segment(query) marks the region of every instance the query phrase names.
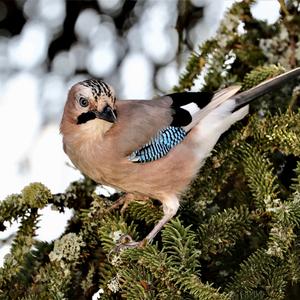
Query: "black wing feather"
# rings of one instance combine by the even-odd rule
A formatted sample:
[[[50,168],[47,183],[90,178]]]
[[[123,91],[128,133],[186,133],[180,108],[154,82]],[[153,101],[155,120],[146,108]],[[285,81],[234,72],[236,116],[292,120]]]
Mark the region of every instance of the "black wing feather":
[[[147,163],[161,158],[167,155],[169,151],[182,141],[185,137],[187,133],[183,128],[191,123],[193,117],[191,112],[188,108],[183,106],[193,103],[196,104],[199,110],[206,106],[211,100],[214,94],[209,92],[185,92],[181,93],[175,93],[167,95],[172,98],[173,101],[171,107],[173,112],[171,125],[158,132],[156,136],[154,137],[146,144],[132,153],[128,158],[131,161],[137,163]]]

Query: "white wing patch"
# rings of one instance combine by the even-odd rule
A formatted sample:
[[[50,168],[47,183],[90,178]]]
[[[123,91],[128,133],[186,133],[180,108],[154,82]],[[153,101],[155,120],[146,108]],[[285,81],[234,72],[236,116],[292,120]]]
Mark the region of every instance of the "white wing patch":
[[[198,112],[200,111],[200,109],[196,103],[192,102],[192,103],[187,104],[183,106],[181,106],[181,108],[186,110],[192,115],[193,115]]]

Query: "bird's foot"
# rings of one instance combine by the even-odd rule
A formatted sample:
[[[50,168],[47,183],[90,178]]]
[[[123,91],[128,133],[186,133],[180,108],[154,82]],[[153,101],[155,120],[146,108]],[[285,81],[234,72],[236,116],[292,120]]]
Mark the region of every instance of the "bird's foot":
[[[128,193],[123,195],[119,198],[119,199],[110,206],[108,210],[110,212],[114,210],[115,209],[120,208],[118,207],[122,206],[121,210],[121,214],[123,213],[128,206],[130,202],[134,201],[135,199],[135,198],[134,194]]]
[[[130,235],[124,235],[122,236],[121,236],[117,244],[116,245],[112,250],[112,252],[119,253],[123,250],[128,249],[137,248],[141,248],[145,246],[147,242],[148,241],[144,239],[144,240],[138,242],[134,241]]]
[[[117,201],[110,206],[108,210],[109,212],[121,206],[122,206],[121,210],[121,214],[123,214],[126,209],[130,203],[130,202],[137,201],[145,201],[149,200],[149,197],[141,195],[136,195],[132,193],[127,193],[123,195],[117,200]]]

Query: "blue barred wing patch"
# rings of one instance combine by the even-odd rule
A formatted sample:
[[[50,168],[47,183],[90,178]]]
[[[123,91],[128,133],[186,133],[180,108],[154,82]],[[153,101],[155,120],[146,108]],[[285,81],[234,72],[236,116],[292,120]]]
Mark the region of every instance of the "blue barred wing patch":
[[[186,133],[184,129],[180,127],[170,126],[158,132],[156,136],[150,140],[151,141],[140,148],[140,149],[133,152],[128,158],[131,162],[141,163],[150,162],[161,158],[162,157],[167,155],[170,150],[178,144],[186,137]]]

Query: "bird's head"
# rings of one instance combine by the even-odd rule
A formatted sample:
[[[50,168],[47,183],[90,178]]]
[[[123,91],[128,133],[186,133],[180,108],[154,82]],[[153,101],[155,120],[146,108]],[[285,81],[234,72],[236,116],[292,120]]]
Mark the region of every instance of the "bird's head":
[[[73,86],[72,87],[69,92],[67,101],[65,105],[61,126],[62,133],[64,133],[64,127],[72,127],[77,126],[83,128],[98,128],[109,129],[117,119],[115,103],[116,100],[115,93],[112,87],[100,80],[90,79],[78,83]]]

